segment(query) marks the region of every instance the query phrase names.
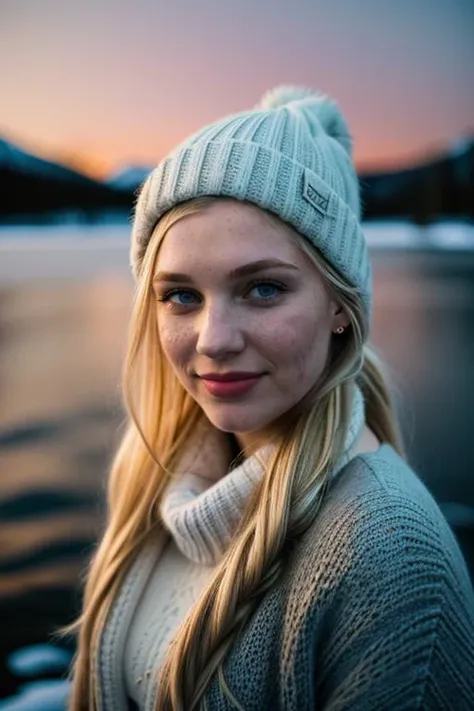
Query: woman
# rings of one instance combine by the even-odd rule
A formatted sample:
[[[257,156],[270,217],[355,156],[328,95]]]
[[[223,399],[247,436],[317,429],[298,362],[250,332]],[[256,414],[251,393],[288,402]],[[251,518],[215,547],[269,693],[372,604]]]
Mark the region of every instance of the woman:
[[[141,189],[135,212],[131,256],[137,283],[124,376],[128,425],[110,472],[108,524],[87,580],[70,709],[225,710],[467,709],[474,707],[474,596],[462,555],[436,503],[404,460],[398,427],[381,367],[368,347],[372,295],[370,263],[360,224],[359,194],[348,128],[336,105],[326,96],[284,86],[267,94],[255,110],[233,116],[206,127],[180,146],[152,172]]]

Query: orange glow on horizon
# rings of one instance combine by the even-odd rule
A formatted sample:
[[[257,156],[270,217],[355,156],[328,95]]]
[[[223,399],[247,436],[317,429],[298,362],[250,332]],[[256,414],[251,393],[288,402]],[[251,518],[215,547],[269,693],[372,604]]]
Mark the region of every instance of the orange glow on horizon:
[[[134,151],[135,157],[128,159],[123,157],[128,153],[125,147],[111,146],[107,150],[99,151],[85,150],[77,148],[65,149],[57,151],[43,150],[40,143],[35,146],[24,146],[25,149],[47,160],[61,164],[88,176],[99,180],[104,179],[130,165],[148,167],[152,168],[174,147],[170,145],[159,158],[152,152],[143,148],[138,151]],[[449,147],[447,142],[430,143],[420,150],[419,146],[411,146],[406,142],[399,141],[373,145],[369,148],[365,147],[365,151],[355,149],[354,154],[355,165],[359,172],[379,172],[401,169],[416,164],[421,164],[445,152]]]

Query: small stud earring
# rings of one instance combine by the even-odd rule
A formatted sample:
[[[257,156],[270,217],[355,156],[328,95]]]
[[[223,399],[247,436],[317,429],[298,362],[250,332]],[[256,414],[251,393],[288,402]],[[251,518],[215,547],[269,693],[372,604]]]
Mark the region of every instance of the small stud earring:
[[[338,326],[334,331],[334,333],[341,334],[343,333],[345,329],[344,328],[343,326]]]

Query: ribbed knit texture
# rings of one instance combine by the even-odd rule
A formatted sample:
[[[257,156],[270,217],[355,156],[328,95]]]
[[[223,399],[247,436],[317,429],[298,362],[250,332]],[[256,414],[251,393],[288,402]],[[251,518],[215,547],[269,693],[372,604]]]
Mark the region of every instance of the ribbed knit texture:
[[[302,536],[289,559],[284,577],[265,595],[227,657],[223,670],[227,684],[245,711],[472,711],[474,695],[474,595],[465,564],[450,528],[425,486],[389,445],[382,445],[378,452],[355,456],[337,476],[312,527]],[[150,548],[137,558],[110,613],[101,641],[97,661],[100,690],[99,711],[127,711],[128,705],[123,670],[124,643],[140,596],[162,551]],[[207,711],[231,711],[232,707],[220,690],[215,676],[205,694]]]
[[[282,88],[269,93],[256,109],[228,117],[202,129],[185,141],[159,164],[148,177],[141,189],[136,205],[132,235],[131,260],[133,270],[136,276],[152,232],[160,217],[174,205],[200,196],[225,196],[252,203],[272,212],[291,225],[317,247],[330,262],[357,288],[370,318],[371,306],[371,269],[365,240],[360,225],[360,204],[358,180],[350,154],[352,143],[345,120],[335,103],[325,95],[296,88]]]
[[[223,556],[233,536],[249,497],[255,486],[260,480],[264,470],[265,463],[271,454],[271,449],[267,447],[261,450],[213,484],[208,479],[186,472],[170,484],[163,497],[160,509],[163,522],[172,535],[179,550],[192,561],[204,565],[215,565]],[[361,390],[356,386],[343,455],[331,473],[333,477],[343,468],[351,456],[351,451],[365,424],[365,410]]]

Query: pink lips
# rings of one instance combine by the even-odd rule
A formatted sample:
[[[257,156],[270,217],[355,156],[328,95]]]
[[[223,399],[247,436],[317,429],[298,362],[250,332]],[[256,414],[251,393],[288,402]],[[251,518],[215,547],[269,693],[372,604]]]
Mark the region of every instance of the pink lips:
[[[242,396],[248,393],[258,382],[263,374],[245,373],[238,373],[216,374],[211,373],[200,377],[207,390],[214,396],[224,398],[232,398]]]

